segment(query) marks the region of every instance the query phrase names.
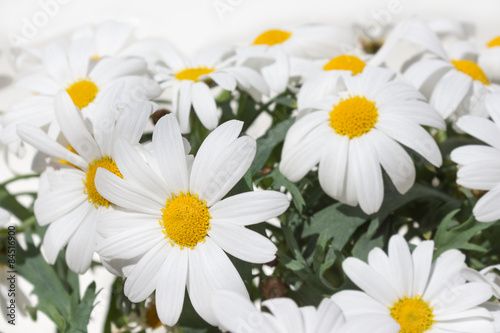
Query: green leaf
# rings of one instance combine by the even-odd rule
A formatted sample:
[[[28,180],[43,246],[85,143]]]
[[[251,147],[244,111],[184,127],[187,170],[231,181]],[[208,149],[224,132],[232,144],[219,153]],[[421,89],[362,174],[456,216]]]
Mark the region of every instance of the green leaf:
[[[452,249],[459,249],[476,251],[481,252],[486,252],[486,249],[469,241],[481,231],[486,229],[495,224],[497,222],[486,223],[478,222],[472,215],[468,220],[461,224],[453,218],[461,211],[458,209],[449,213],[441,222],[434,237],[435,246],[437,250],[435,251],[434,256],[435,258],[447,250]],[[450,224],[456,225],[450,228]]]
[[[97,295],[95,291],[96,285],[93,281],[87,288],[81,301],[79,295],[79,290],[76,290],[72,293],[71,297],[70,316],[69,321],[70,327],[69,332],[73,333],[76,332],[87,332],[87,326],[90,319],[90,316],[94,306],[94,302]]]
[[[275,168],[268,176],[273,178],[273,188],[276,190],[280,190],[281,187],[285,187],[289,191],[292,196],[292,200],[295,206],[300,213],[305,203],[305,202],[299,190],[296,185],[285,178],[281,173],[278,168]]]
[[[284,141],[287,132],[293,123],[295,119],[288,119],[273,127],[263,136],[257,140],[257,148],[256,155],[252,164],[252,174],[255,175],[262,169],[266,163],[275,147]]]

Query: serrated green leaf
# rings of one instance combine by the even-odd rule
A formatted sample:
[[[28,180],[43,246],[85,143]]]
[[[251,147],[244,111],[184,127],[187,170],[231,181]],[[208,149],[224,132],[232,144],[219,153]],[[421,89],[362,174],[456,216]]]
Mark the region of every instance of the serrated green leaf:
[[[489,223],[479,222],[472,216],[466,221],[460,224],[454,218],[460,210],[458,209],[449,213],[440,223],[434,237],[435,246],[437,250],[433,253],[435,258],[445,251],[451,249],[462,249],[482,252],[486,252],[486,249],[476,244],[470,243],[471,238],[478,234],[481,231],[486,229],[495,224],[495,222]],[[455,226],[450,227],[450,224],[459,224]]]
[[[69,323],[70,327],[69,328],[69,333],[78,333],[87,332],[87,327],[97,294],[95,291],[96,285],[93,281],[87,288],[82,299],[80,301],[79,290],[75,290],[71,296],[71,301]]]

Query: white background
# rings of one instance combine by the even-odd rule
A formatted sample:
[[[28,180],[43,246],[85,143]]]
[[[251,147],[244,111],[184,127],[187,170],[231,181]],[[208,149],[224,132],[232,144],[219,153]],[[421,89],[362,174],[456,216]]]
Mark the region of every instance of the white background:
[[[191,55],[204,48],[215,44],[245,42],[252,41],[261,31],[296,24],[317,22],[343,26],[347,26],[356,21],[368,28],[378,27],[396,23],[407,17],[418,16],[424,19],[447,18],[476,22],[478,37],[484,42],[500,34],[500,1],[496,0],[358,0],[344,1],[322,0],[163,0],[129,0],[125,1],[81,0],[0,0],[0,110],[4,111],[10,103],[23,97],[26,93],[12,88],[9,83],[15,75],[5,58],[6,40],[19,37],[25,38],[26,46],[35,46],[43,43],[58,35],[85,24],[97,24],[107,19],[134,22],[137,26],[136,37],[141,38],[160,37],[169,41],[186,55]],[[93,314],[89,332],[100,332],[106,314],[108,290],[112,277],[105,272],[99,271],[95,274],[86,273],[81,282],[84,288],[95,277],[99,288],[105,288],[99,297],[101,303]],[[39,321],[35,324],[25,317],[18,318],[16,327],[8,326],[0,316],[0,332],[27,332],[32,329],[50,331],[50,321],[39,312]],[[0,160],[0,181],[7,179],[12,174]],[[13,161],[20,172],[29,172],[29,161]],[[21,280],[20,288],[29,293],[32,287]],[[30,36],[22,33],[31,24]]]

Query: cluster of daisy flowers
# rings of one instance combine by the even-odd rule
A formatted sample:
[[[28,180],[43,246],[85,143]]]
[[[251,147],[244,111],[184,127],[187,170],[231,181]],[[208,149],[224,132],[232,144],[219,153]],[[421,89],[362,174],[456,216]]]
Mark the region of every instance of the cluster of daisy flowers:
[[[116,276],[120,292],[112,297],[107,325],[127,332],[131,310],[146,317],[147,328],[194,329],[193,321],[201,322],[205,331],[256,332],[486,332],[500,332],[500,254],[498,246],[500,207],[500,38],[480,42],[466,25],[450,21],[425,22],[411,18],[391,28],[379,50],[364,50],[353,29],[316,24],[268,30],[241,44],[211,47],[190,58],[182,56],[167,40],[134,40],[132,25],[110,21],[96,28],[85,27],[39,48],[18,48],[12,64],[19,71],[16,86],[33,94],[15,103],[1,117],[1,140],[5,150],[20,157],[34,146],[33,170],[39,174],[39,187],[32,206],[25,209],[36,217],[21,220],[20,229],[41,237],[38,256],[48,263],[81,275],[99,264]],[[55,321],[61,331],[77,329],[71,311],[67,317],[55,307],[35,306]],[[11,213],[20,220],[15,197],[1,184],[9,200],[0,200],[2,221]],[[37,285],[39,280],[26,276],[42,298],[51,284]],[[94,304],[89,302],[84,320],[88,322]]]

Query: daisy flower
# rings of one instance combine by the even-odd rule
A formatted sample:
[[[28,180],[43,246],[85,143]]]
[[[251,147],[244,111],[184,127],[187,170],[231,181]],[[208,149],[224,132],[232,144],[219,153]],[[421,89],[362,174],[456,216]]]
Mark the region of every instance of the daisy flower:
[[[478,221],[485,222],[491,222],[500,219],[500,175],[497,170],[500,166],[500,94],[490,94],[485,100],[486,107],[493,121],[481,117],[471,116],[464,116],[459,119],[456,124],[459,129],[486,143],[488,145],[469,145],[460,147],[453,150],[451,154],[451,158],[455,163],[459,164],[457,175],[457,184],[472,189],[485,191],[489,191],[478,200],[473,210],[473,214]]]
[[[158,96],[160,92],[159,86],[151,80],[139,75],[144,73],[146,68],[145,62],[140,59],[125,59],[105,58],[90,66],[90,60],[91,39],[78,39],[71,42],[67,50],[59,43],[55,42],[47,46],[44,50],[43,57],[44,71],[29,75],[22,78],[17,82],[17,86],[33,91],[36,95],[14,104],[2,118],[2,141],[12,149],[17,147],[18,139],[15,128],[19,124],[29,124],[45,129],[49,124],[54,126],[54,97],[61,91],[66,91],[73,102],[87,118],[94,118],[96,106],[104,93],[117,81],[122,81],[126,84],[125,89],[131,91],[123,96],[130,95],[148,99]]]
[[[100,117],[98,123],[93,123],[90,131],[80,112],[73,103],[69,94],[65,91],[58,93],[55,99],[55,116],[70,147],[66,148],[51,138],[43,131],[33,125],[24,124],[18,126],[18,134],[26,142],[49,156],[59,160],[66,166],[57,170],[49,168],[46,175],[49,188],[38,196],[34,205],[35,215],[40,226],[49,225],[44,237],[42,247],[49,263],[54,263],[60,250],[67,244],[66,259],[68,266],[77,273],[83,273],[90,267],[97,240],[96,225],[98,216],[107,211],[113,209],[111,203],[100,195],[96,189],[95,176],[98,168],[104,168],[121,177],[122,175],[115,162],[114,144],[120,137],[133,143],[138,143],[148,120],[155,107],[153,103],[144,101],[136,108],[125,107],[118,115],[117,102],[120,101],[123,85],[118,84],[106,93],[96,107]]]
[[[277,298],[265,301],[261,304],[271,312],[269,313],[259,311],[249,299],[230,291],[222,290],[215,292],[212,298],[212,305],[215,314],[220,324],[220,328],[232,332],[245,332],[285,333],[289,332],[300,333],[349,333],[360,332],[361,326],[356,322],[346,323],[343,313],[337,305],[329,299],[323,299],[317,309],[312,306],[298,307],[293,300],[286,298]],[[380,317],[371,316],[374,320],[370,332],[377,333],[385,333],[386,328],[398,328],[397,324]]]
[[[415,168],[412,160],[400,143],[414,150],[435,166],[440,166],[442,157],[435,141],[420,124],[444,129],[444,122],[434,109],[423,101],[423,96],[412,87],[399,80],[393,80],[394,73],[385,69],[371,67],[365,69],[362,74],[344,78],[345,87],[327,99],[317,103],[316,110],[298,119],[288,132],[285,139],[279,169],[288,179],[295,182],[304,177],[319,162],[319,181],[322,188],[329,196],[349,205],[360,205],[361,209],[368,214],[378,211],[383,200],[384,191],[381,167],[385,170],[399,192],[403,194],[412,187],[415,177]]]
[[[166,42],[150,41],[138,44],[128,52],[143,56],[151,63],[156,63],[154,70],[162,87],[171,89],[167,92],[171,97],[173,113],[177,115],[182,133],[188,133],[190,129],[190,120],[191,106],[204,127],[212,131],[218,124],[218,112],[212,88],[214,85],[229,91],[235,90],[237,86],[248,92],[257,100],[261,94],[268,95],[268,87],[260,75],[254,70],[247,67],[236,65],[232,47],[213,47],[202,52],[191,58],[183,58]]]
[[[471,114],[484,115],[483,97],[494,90],[487,76],[481,67],[472,59],[468,59],[469,46],[460,42],[461,47],[451,48],[449,53],[445,51],[438,37],[426,24],[422,23],[411,30],[412,42],[416,39],[418,44],[424,47],[425,51],[422,55],[429,53],[427,57],[421,57],[417,60],[412,60],[407,63],[403,74],[415,87],[421,91],[445,120],[453,115],[452,121],[462,114]]]
[[[283,30],[279,29],[274,29],[268,30],[262,33],[255,38],[250,46],[241,47],[238,52],[240,58],[245,60],[249,66],[259,70],[272,91],[276,93],[280,93],[286,90],[289,79],[295,71],[292,64],[293,61],[301,59],[321,59],[328,58],[345,53],[344,46],[351,44],[354,39],[353,34],[347,29],[317,24],[319,25],[306,25],[287,28]]]
[[[170,114],[162,117],[155,127],[152,139],[153,156],[147,164],[128,142],[122,140],[116,144],[117,164],[123,175],[123,179],[104,169],[97,170],[96,185],[101,195],[121,208],[102,216],[97,229],[105,239],[97,246],[100,257],[122,259],[139,258],[137,264],[125,273],[127,277],[124,288],[125,295],[133,302],[143,301],[156,289],[156,304],[159,317],[164,324],[172,326],[177,322],[182,309],[186,286],[192,304],[200,316],[213,326],[217,324],[210,303],[211,293],[217,289],[228,289],[243,295],[248,295],[242,279],[224,251],[241,260],[254,263],[264,263],[273,260],[277,249],[269,239],[244,227],[278,216],[290,206],[285,194],[273,191],[258,191],[239,194],[221,200],[242,177],[250,166],[256,151],[255,140],[247,136],[238,138],[243,122],[230,121],[221,125],[206,138],[194,159],[187,159],[183,149],[181,133],[175,116]]]
[[[102,23],[95,28],[89,25],[81,27],[74,32],[71,37],[74,40],[82,38],[87,38],[93,40],[90,49],[90,56],[92,60],[98,60],[103,57],[120,55],[120,51],[123,51],[131,38],[135,27],[131,24],[112,20],[109,20]]]
[[[459,273],[465,266],[465,256],[459,250],[447,250],[432,263],[434,241],[422,241],[411,254],[405,239],[399,235],[395,235],[390,238],[387,255],[378,247],[369,252],[368,264],[356,258],[347,258],[343,263],[344,272],[363,291],[342,291],[331,297],[344,312],[346,319],[364,322],[368,325],[373,324],[365,317],[370,314],[392,319],[400,325],[400,329],[386,329],[386,333],[409,332],[415,333],[432,332],[475,332],[494,333],[493,321],[489,311],[477,306],[490,298],[492,294],[489,284],[478,282],[466,283]]]

